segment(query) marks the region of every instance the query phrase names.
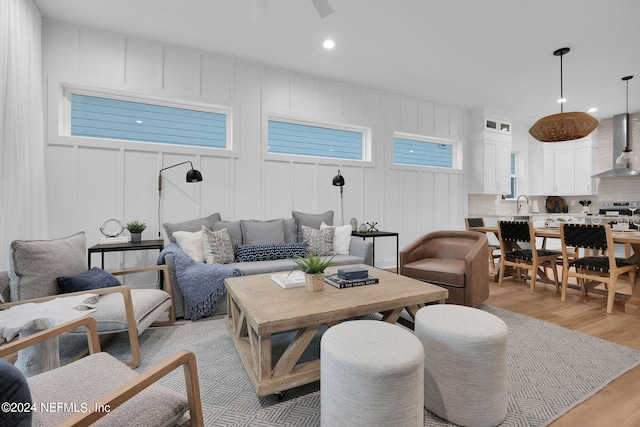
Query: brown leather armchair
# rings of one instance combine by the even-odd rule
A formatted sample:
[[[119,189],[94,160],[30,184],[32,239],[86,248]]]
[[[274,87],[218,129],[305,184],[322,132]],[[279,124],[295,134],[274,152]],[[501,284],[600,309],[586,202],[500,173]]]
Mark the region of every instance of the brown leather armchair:
[[[445,303],[456,304],[477,307],[489,297],[488,264],[486,257],[488,244],[486,236],[482,233],[473,231],[439,231],[430,233],[419,238],[400,251],[400,274],[413,278],[441,286],[449,290],[449,297]]]

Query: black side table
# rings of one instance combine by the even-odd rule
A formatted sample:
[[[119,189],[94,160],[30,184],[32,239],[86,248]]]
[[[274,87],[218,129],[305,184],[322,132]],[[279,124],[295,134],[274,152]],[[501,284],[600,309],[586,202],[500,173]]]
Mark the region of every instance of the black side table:
[[[91,268],[92,253],[101,253],[101,257],[102,267],[104,267],[104,252],[121,252],[143,250],[151,250],[156,249],[160,251],[164,248],[164,240],[143,240],[143,241],[134,243],[130,242],[120,243],[98,244],[88,248],[88,269]]]
[[[372,238],[373,240],[372,244],[373,250],[373,263],[375,267],[375,241],[376,237],[396,237],[396,273],[400,274],[399,273],[399,233],[395,232],[379,231],[368,231],[364,232],[356,231],[352,231],[352,236],[361,237],[365,240],[367,238]]]

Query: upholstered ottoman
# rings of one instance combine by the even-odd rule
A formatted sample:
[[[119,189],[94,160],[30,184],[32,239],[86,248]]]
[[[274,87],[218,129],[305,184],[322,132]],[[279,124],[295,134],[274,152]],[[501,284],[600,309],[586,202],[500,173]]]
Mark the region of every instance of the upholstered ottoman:
[[[353,320],[336,325],[325,332],[321,340],[321,425],[326,427],[349,426],[375,426],[404,427],[424,425],[423,391],[424,351],[420,342],[411,332],[398,326],[381,321],[371,320]]]
[[[424,407],[439,417],[461,426],[496,426],[504,420],[507,410],[507,326],[500,318],[481,310],[465,306],[440,304],[423,307],[417,313],[415,321],[415,333],[423,345],[425,352],[424,391]]]

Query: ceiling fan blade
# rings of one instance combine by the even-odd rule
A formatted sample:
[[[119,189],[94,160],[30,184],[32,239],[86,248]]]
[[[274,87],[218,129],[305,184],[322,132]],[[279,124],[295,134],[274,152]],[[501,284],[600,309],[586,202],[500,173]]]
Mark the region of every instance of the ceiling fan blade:
[[[254,0],[253,19],[254,20],[261,20],[266,19],[267,15],[268,8],[268,4],[269,0]]]
[[[330,4],[328,0],[311,0],[311,1],[322,19],[323,19],[327,16],[333,13],[334,11]]]

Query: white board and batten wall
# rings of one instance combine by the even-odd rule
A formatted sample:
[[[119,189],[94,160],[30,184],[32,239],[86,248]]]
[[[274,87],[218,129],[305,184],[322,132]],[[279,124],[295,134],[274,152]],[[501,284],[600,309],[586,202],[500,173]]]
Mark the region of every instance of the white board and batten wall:
[[[148,223],[142,239],[158,238],[158,201],[157,178],[160,168],[190,160],[205,178],[200,184],[187,184],[184,179],[188,164],[163,171],[162,222],[179,222],[219,212],[225,220],[289,218],[292,210],[307,212],[334,210],[336,223],[340,223],[339,190],[330,183],[339,168],[346,181],[344,189],[344,221],[377,222],[380,230],[399,232],[401,248],[423,234],[434,230],[463,228],[466,203],[463,171],[393,165],[393,133],[397,132],[465,141],[466,111],[368,89],[189,50],[83,28],[54,21],[43,20],[43,66],[47,125],[46,158],[51,235],[59,238],[84,229],[89,247],[101,237],[99,227],[106,218],[115,217],[125,222],[135,219]],[[231,109],[233,151],[65,137],[63,90],[64,85],[176,102],[218,106]],[[321,158],[267,155],[267,120],[270,114],[370,128],[372,140],[371,162],[344,161]],[[107,254],[107,269],[154,264],[156,253]],[[389,237],[376,240],[376,266],[395,267],[395,240]]]

